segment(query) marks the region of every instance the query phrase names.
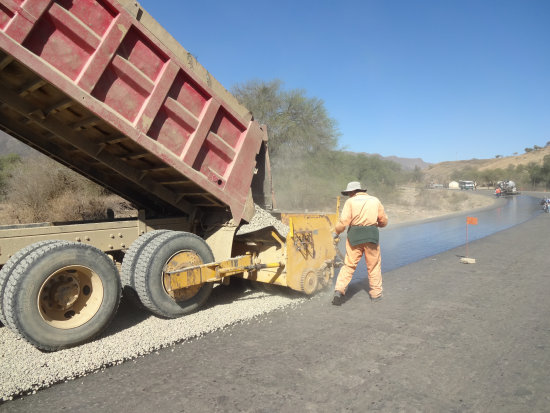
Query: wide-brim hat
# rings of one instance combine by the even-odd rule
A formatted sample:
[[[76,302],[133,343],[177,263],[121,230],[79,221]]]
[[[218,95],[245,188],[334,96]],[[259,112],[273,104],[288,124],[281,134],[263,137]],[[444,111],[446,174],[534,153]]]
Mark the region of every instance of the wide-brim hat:
[[[346,196],[348,195],[352,192],[357,191],[361,191],[366,192],[367,190],[366,188],[362,188],[361,183],[356,181],[348,182],[346,190],[340,192],[344,195]]]

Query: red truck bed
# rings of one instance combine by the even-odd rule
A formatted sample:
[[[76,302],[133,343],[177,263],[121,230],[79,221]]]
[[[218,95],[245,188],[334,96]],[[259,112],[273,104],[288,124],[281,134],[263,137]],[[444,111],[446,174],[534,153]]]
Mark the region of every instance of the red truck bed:
[[[262,143],[267,140],[267,134],[245,109],[182,47],[134,1],[94,0],[0,0],[0,128],[64,164],[135,203],[139,207],[158,214],[193,214],[200,211],[230,209],[234,220],[250,219],[254,211],[250,191],[255,170],[266,166],[256,160],[265,152]]]

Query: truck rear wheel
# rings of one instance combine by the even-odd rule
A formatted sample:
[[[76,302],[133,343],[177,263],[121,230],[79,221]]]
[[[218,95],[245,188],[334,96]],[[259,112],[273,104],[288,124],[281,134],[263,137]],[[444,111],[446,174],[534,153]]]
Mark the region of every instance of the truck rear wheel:
[[[0,321],[3,325],[7,325],[4,311],[3,306],[3,299],[4,291],[8,281],[10,275],[14,268],[21,262],[31,253],[38,248],[55,242],[59,242],[61,241],[49,240],[45,240],[30,245],[18,251],[11,257],[7,261],[0,271]]]
[[[139,257],[136,265],[134,282],[136,290],[143,305],[155,315],[167,318],[175,318],[195,311],[205,303],[211,292],[213,287],[212,283],[206,283],[179,290],[173,293],[168,293],[167,282],[164,272],[180,268],[188,267],[214,261],[214,257],[210,248],[203,239],[193,234],[184,232],[170,232],[155,238],[145,245]]]
[[[135,270],[138,259],[145,246],[153,239],[161,235],[172,231],[166,230],[153,230],[142,235],[132,243],[130,247],[124,256],[121,269],[121,281],[123,289],[123,295],[128,301],[140,308],[144,308],[140,300],[135,289],[134,281],[135,275]]]
[[[54,242],[35,249],[13,268],[4,293],[4,307],[7,325],[29,342],[40,349],[52,351],[80,344],[98,335],[109,323],[115,315],[120,300],[121,288],[117,270],[111,259],[101,251],[91,245],[63,242]]]

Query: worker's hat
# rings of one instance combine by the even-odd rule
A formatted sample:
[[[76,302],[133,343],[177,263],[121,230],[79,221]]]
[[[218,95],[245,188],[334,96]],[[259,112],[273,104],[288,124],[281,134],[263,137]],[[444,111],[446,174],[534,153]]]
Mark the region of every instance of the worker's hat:
[[[366,188],[362,188],[360,182],[355,181],[347,183],[347,187],[346,190],[342,191],[341,194],[346,196],[355,191],[361,191],[366,192],[367,190]]]

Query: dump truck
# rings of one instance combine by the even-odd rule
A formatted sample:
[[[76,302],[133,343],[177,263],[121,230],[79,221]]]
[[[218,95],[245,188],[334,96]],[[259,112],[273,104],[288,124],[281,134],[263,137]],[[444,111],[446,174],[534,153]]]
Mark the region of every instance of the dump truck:
[[[139,209],[138,218],[6,226],[0,227],[0,322],[41,350],[53,351],[87,342],[100,334],[116,314],[122,293],[158,317],[175,318],[199,309],[206,301],[215,283],[226,283],[233,276],[271,285],[279,285],[310,295],[327,284],[334,273],[336,252],[331,233],[337,214],[282,214],[284,231],[268,220],[252,226],[259,213],[272,209],[271,184],[267,129],[240,103],[134,0],[0,0],[0,129],[134,204]]]

